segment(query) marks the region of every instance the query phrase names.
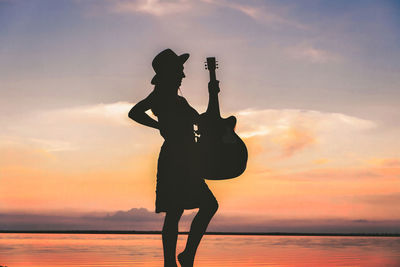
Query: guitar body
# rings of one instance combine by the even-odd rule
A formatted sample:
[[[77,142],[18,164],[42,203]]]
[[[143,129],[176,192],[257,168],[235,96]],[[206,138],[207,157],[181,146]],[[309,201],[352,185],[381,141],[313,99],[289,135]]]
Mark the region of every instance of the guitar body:
[[[200,136],[197,140],[201,165],[201,173],[203,178],[211,180],[221,180],[234,178],[240,176],[246,168],[248,156],[246,145],[235,132],[236,119],[233,115],[225,119],[220,117],[218,98],[218,92],[210,93],[210,98],[208,107],[206,112],[200,115],[200,119],[198,123],[198,129]],[[208,69],[210,72],[210,82],[218,83],[216,79],[215,70],[216,69],[215,58],[207,58]]]
[[[248,154],[246,146],[234,130],[236,123],[236,118],[232,116],[225,119],[221,118],[216,119],[206,113],[201,115],[199,126],[200,137],[198,142],[199,146],[199,152],[202,169],[202,175],[205,179],[214,180],[221,180],[234,178],[240,176],[244,171],[246,169]]]

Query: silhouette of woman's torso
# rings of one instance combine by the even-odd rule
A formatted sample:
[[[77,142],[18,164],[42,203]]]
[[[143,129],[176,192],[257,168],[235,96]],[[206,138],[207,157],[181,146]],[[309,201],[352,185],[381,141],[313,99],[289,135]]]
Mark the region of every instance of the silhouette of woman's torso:
[[[189,146],[195,142],[193,125],[196,121],[199,115],[195,109],[190,106],[184,97],[183,97],[177,95],[172,97],[160,97],[156,102],[153,112],[158,118],[160,133],[164,138],[167,145],[177,147],[175,148]]]

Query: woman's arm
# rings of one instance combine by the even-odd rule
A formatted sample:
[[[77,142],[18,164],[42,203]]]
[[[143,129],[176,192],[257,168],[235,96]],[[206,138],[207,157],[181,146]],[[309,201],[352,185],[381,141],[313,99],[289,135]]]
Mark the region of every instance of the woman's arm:
[[[153,94],[150,94],[150,95],[141,101],[136,104],[129,112],[128,116],[133,120],[143,125],[157,129],[159,129],[159,123],[155,120],[153,119],[145,113],[147,110],[151,109],[153,102]]]

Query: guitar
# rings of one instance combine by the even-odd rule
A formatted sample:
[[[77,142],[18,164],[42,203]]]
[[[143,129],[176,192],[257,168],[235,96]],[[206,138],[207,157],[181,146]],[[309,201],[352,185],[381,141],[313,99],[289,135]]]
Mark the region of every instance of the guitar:
[[[246,168],[248,156],[246,145],[235,132],[235,128],[237,120],[233,115],[227,118],[221,118],[220,113],[218,97],[218,92],[210,92],[209,103],[206,112],[200,115],[198,126],[199,137],[196,139],[199,146],[202,177],[211,180],[221,180],[234,178],[240,176]],[[218,84],[215,71],[217,67],[215,57],[208,57],[206,67],[209,71],[210,77],[210,83]]]

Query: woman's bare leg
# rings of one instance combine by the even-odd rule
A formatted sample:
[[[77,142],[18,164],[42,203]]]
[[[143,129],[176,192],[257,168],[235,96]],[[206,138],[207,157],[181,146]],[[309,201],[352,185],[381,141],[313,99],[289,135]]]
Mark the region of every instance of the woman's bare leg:
[[[178,232],[178,224],[184,210],[180,209],[179,210],[169,211],[166,212],[164,223],[162,231],[162,236],[164,256],[164,267],[177,267],[176,260],[176,248]]]
[[[192,267],[194,262],[194,258],[198,247],[201,240],[207,228],[209,223],[216,212],[218,208],[218,204],[216,200],[215,201],[211,201],[205,205],[200,207],[198,212],[192,222],[190,230],[185,249],[183,252],[178,255],[178,259],[182,267]]]

